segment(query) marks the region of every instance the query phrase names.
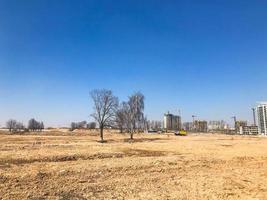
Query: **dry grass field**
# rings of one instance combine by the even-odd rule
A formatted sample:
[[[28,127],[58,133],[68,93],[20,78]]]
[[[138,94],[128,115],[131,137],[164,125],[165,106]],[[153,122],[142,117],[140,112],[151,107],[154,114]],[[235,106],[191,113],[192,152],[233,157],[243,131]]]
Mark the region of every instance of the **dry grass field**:
[[[210,134],[200,135],[190,135],[186,137],[178,137],[171,135],[135,135],[135,142],[129,142],[126,135],[112,134],[106,134],[107,143],[103,144],[97,142],[98,138],[97,134],[61,133],[51,133],[43,135],[14,135],[0,134],[0,199],[36,199],[157,199],[267,199],[267,138],[259,137],[214,135]]]

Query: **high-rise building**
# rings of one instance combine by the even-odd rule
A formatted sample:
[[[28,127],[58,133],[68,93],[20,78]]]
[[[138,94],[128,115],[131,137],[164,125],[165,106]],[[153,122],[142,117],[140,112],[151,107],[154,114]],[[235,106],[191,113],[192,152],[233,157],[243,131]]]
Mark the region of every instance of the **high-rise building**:
[[[258,123],[259,133],[265,135],[267,135],[267,102],[263,102],[259,103],[259,104],[256,109],[257,111]]]
[[[207,132],[208,128],[207,123],[207,121],[205,121],[195,120],[193,126],[194,126],[194,130],[198,132]]]
[[[208,126],[208,130],[212,130],[210,131],[216,130],[214,131],[219,130],[224,130],[225,129],[226,121],[225,123],[222,119],[221,121],[209,121]]]
[[[167,130],[180,130],[181,128],[181,117],[179,116],[174,115],[169,113],[168,113],[164,115],[164,129]]]

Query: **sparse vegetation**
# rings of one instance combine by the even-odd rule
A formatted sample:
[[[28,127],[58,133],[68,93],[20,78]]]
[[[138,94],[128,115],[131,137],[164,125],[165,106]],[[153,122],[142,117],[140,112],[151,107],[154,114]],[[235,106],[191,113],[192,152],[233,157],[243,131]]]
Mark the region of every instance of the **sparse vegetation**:
[[[0,135],[0,195],[3,200],[10,199],[14,200],[29,199],[223,199],[249,199],[253,197],[257,199],[264,199],[267,195],[266,177],[267,159],[267,139],[262,137],[250,137],[219,135],[190,135],[186,137],[176,137],[172,135],[164,135],[136,134],[134,142],[130,144],[125,140],[125,136],[105,129],[105,139],[109,141],[106,145],[98,145],[94,142],[99,138],[98,133],[87,129],[87,132],[79,133],[66,133],[64,137],[62,132],[46,132],[41,135],[36,134],[26,135],[22,137],[18,135]]]

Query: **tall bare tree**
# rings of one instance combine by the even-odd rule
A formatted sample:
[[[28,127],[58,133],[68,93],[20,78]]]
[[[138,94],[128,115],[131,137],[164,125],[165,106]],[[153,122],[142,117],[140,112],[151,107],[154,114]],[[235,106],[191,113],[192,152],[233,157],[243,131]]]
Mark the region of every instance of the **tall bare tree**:
[[[127,123],[127,118],[126,114],[127,110],[125,108],[124,103],[121,103],[117,111],[116,112],[116,124],[119,129],[120,129],[120,133],[123,133],[123,128],[124,130],[127,126],[126,123],[127,125],[126,121]]]
[[[126,131],[130,133],[132,129],[131,126],[132,128],[132,114],[130,108],[129,102],[122,102],[123,117],[124,117],[125,128],[128,130]]]
[[[90,94],[92,99],[94,103],[94,113],[90,115],[95,119],[99,126],[100,130],[100,136],[101,142],[104,142],[103,135],[103,131],[105,127],[110,126],[113,124],[115,116],[116,116],[116,112],[118,105],[118,98],[114,96],[111,90],[107,90],[104,89],[100,90],[93,90]]]
[[[141,92],[136,92],[138,93],[134,93],[131,97],[130,95],[128,103],[129,104],[130,110],[131,128],[130,135],[131,139],[133,139],[133,135],[136,130],[140,130],[143,126],[144,118],[144,101],[145,97],[144,96]]]

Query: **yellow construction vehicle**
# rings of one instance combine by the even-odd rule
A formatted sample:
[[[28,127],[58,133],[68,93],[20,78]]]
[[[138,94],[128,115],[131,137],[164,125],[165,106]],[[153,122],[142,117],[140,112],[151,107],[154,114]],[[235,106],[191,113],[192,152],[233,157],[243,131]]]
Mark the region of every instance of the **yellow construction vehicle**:
[[[177,131],[176,130],[175,135],[180,136],[187,136],[187,131],[183,130],[179,130],[181,131]]]

